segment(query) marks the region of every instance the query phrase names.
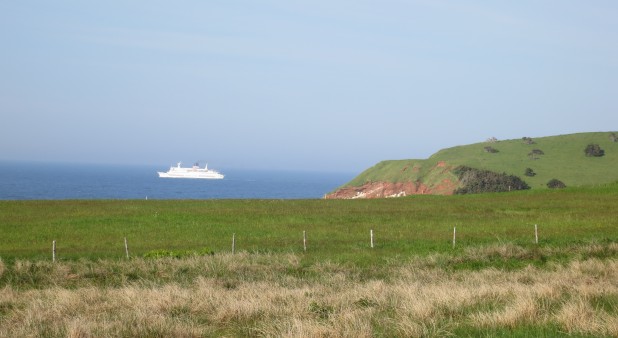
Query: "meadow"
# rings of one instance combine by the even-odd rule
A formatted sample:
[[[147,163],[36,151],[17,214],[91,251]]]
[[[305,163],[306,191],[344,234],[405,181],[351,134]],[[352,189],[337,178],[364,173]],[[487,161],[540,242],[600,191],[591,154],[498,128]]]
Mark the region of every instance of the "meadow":
[[[0,201],[0,336],[95,337],[112,336],[168,337],[233,336],[382,337],[475,336],[618,337],[618,184],[592,187],[461,196],[422,196],[375,200],[120,200]],[[148,258],[154,252],[173,253],[181,257]],[[52,262],[51,243],[57,241],[57,262]],[[130,258],[125,257],[124,238],[128,241]],[[539,243],[535,243],[534,224],[538,225]],[[458,237],[454,248],[452,242],[455,225]],[[370,230],[374,231],[374,248],[370,246]],[[303,230],[307,235],[307,251],[303,247]],[[232,254],[232,235],[237,243]]]

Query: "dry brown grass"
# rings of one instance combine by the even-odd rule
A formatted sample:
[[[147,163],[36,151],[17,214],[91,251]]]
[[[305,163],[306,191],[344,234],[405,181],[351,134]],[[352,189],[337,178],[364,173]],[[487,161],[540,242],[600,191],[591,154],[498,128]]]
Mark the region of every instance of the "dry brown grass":
[[[605,299],[610,303],[618,297],[618,261],[593,259],[577,260],[564,265],[554,264],[542,269],[529,266],[515,271],[506,271],[490,268],[477,271],[452,271],[419,265],[416,259],[392,267],[389,279],[358,281],[356,272],[342,265],[326,262],[306,268],[318,277],[310,279],[283,273],[286,269],[298,268],[299,260],[295,255],[253,255],[244,253],[237,255],[222,255],[181,260],[131,261],[122,269],[144,270],[163,275],[164,281],[135,280],[116,286],[103,287],[85,282],[74,287],[47,284],[42,288],[20,288],[9,285],[0,290],[0,337],[106,337],[129,336],[191,337],[208,336],[325,337],[370,337],[375,335],[418,337],[445,336],[460,332],[472,334],[486,330],[512,329],[524,326],[539,327],[559,327],[563,333],[618,337],[618,309],[601,305]],[[86,272],[105,276],[114,263],[102,261],[99,265],[82,264],[81,269],[69,263],[58,263],[50,272],[55,278],[76,279],[86,278]],[[29,271],[38,262],[16,261],[13,267],[1,266],[0,272],[10,268],[20,271]],[[182,271],[192,276],[192,269],[199,269],[200,273],[189,281],[182,278],[177,282],[170,277]],[[521,255],[517,248],[491,248],[503,255]]]

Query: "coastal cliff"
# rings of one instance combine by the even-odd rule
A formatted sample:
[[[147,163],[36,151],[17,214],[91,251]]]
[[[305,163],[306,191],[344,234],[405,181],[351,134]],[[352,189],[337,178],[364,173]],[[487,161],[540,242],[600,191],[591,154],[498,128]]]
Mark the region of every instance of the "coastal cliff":
[[[332,193],[326,195],[326,199],[346,199],[369,198],[385,198],[400,197],[412,195],[426,194],[445,195],[452,195],[457,184],[445,178],[441,185],[434,187],[429,187],[423,183],[417,182],[394,183],[388,182],[375,182],[367,183],[359,187],[347,187],[341,188]]]
[[[617,132],[590,132],[535,138],[527,137],[502,141],[492,137],[483,142],[443,149],[426,159],[395,160],[383,161],[364,171],[348,183],[325,195],[326,199],[389,198],[423,194],[444,195],[451,195],[456,192],[465,193],[491,192],[518,190],[520,185],[526,189],[544,189],[553,188],[548,182],[557,181],[568,187],[604,184],[618,181],[618,141]],[[462,167],[467,169],[476,181],[471,183],[470,176],[462,178]],[[599,149],[598,155],[588,153],[586,149]],[[496,185],[501,185],[501,190],[494,189]],[[485,188],[493,183],[494,187]]]
[[[426,194],[439,195],[452,195],[459,184],[457,177],[452,172],[453,167],[442,161],[437,162],[428,170],[422,170],[422,166],[419,161],[410,160],[412,161],[388,161],[382,162],[367,171],[361,177],[369,175],[376,170],[380,172],[389,171],[395,171],[395,175],[389,175],[391,178],[386,177],[382,180],[370,180],[359,184],[359,180],[356,179],[344,186],[325,196],[326,199],[346,199],[369,198],[387,198]]]

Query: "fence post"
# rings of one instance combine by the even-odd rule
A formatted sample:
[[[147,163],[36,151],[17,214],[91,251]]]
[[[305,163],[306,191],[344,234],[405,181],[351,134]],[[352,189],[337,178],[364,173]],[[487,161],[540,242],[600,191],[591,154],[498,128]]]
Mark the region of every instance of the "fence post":
[[[52,243],[52,261],[55,262],[56,260],[56,240],[53,240]]]
[[[453,239],[452,244],[453,248],[455,248],[456,240],[456,227],[455,225],[453,232]]]
[[[126,258],[129,259],[129,255],[128,246],[127,239],[128,238],[124,237],[124,244],[125,248]]]
[[[535,226],[535,244],[538,244],[538,227],[536,223]]]
[[[304,252],[308,251],[307,250],[306,239],[306,231],[303,231],[303,244]]]
[[[374,238],[373,229],[371,229],[370,232],[370,242],[371,248],[374,248]]]
[[[235,252],[235,233],[233,233],[232,242],[232,254],[236,253]]]

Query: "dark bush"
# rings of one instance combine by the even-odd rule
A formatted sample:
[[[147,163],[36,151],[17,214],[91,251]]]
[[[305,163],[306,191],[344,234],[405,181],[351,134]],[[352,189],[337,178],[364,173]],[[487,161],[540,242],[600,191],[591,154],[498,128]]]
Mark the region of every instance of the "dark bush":
[[[528,137],[523,137],[522,139],[524,142],[525,143],[529,145],[534,144],[535,144],[535,142],[532,138]]]
[[[532,177],[536,175],[537,174],[533,171],[534,170],[530,168],[526,168],[525,171],[524,175],[527,176]]]
[[[495,153],[499,152],[498,150],[490,146],[485,146],[487,147],[484,147],[485,152],[491,153]]]
[[[615,133],[611,133],[609,136],[609,140],[612,142],[618,142],[618,135]]]
[[[586,156],[591,157],[599,157],[604,156],[604,150],[600,148],[601,147],[597,144],[590,144],[584,149]]]
[[[544,152],[542,150],[538,149],[533,149],[528,155],[530,158],[534,160],[539,159],[539,155],[544,155]]]
[[[552,179],[547,183],[547,187],[551,189],[559,189],[566,188],[566,185],[561,181],[557,179]]]
[[[516,176],[503,173],[502,174],[486,170],[483,170],[472,168],[465,166],[461,166],[454,169],[454,174],[458,176],[461,184],[461,187],[455,190],[454,194],[465,194],[491,192],[503,192],[515,190],[520,190],[531,189],[523,180]]]

